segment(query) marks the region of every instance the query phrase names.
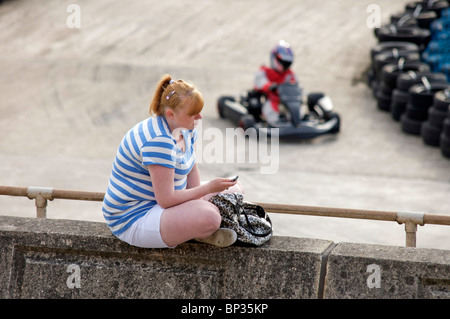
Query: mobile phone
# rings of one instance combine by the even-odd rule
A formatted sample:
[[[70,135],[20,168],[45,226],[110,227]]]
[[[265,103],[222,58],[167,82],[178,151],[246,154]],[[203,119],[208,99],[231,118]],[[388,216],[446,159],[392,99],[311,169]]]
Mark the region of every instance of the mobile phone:
[[[237,180],[239,176],[237,175],[236,176],[229,178],[231,179],[229,180],[233,182]]]

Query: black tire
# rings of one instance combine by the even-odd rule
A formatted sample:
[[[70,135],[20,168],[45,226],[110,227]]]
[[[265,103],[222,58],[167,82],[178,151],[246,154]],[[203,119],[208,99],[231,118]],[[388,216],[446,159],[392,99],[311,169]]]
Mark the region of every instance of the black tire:
[[[443,156],[450,159],[450,138],[443,134],[441,134],[440,141],[440,146],[441,152]]]
[[[400,74],[408,71],[423,72],[430,72],[430,66],[425,63],[417,61],[408,61],[404,63],[402,70],[400,69],[398,64],[388,64],[382,67],[382,80],[386,85],[392,89],[397,87],[397,79]]]
[[[373,66],[376,81],[381,81],[381,71],[383,67],[388,64],[397,64],[400,58],[404,58],[405,62],[414,61],[420,61],[420,54],[414,51],[400,50],[394,53],[391,49],[391,51],[387,51],[376,55],[374,59]]]
[[[380,92],[386,95],[391,96],[392,94],[392,90],[394,89],[388,86],[387,86],[382,80],[379,84],[378,88]]]
[[[409,94],[407,91],[403,91],[398,89],[394,89],[392,92],[392,97],[390,109],[392,117],[395,121],[400,121],[400,118],[406,109],[407,103],[409,98]]]
[[[426,121],[428,118],[428,109],[426,108],[421,108],[423,107],[418,108],[418,107],[410,103],[408,103],[405,111],[405,115],[409,118],[413,120],[422,121]]]
[[[330,119],[336,118],[338,123],[337,124],[330,132],[331,134],[335,134],[339,133],[341,124],[341,118],[338,113],[332,112],[329,115],[329,119],[332,120]]]
[[[443,125],[444,120],[446,119],[448,115],[448,111],[444,111],[436,108],[433,106],[429,108],[428,113],[428,121],[430,124],[431,125],[437,127],[441,129]]]
[[[448,111],[449,110],[450,102],[450,97],[447,97],[443,89],[442,91],[435,92],[433,103],[433,105],[436,109],[444,111]]]
[[[422,84],[416,84],[410,87],[409,91],[410,97],[410,102],[417,107],[425,107],[427,108],[433,104],[434,96],[435,93],[450,87],[450,84],[446,83],[430,83],[430,91]]]
[[[444,120],[443,124],[442,133],[443,134],[447,137],[450,138],[450,117],[448,117]]]
[[[378,81],[378,77],[379,69],[377,69],[377,65],[376,58],[379,54],[386,53],[392,53],[394,49],[395,49],[403,55],[407,53],[413,53],[420,54],[420,49],[416,44],[407,42],[393,41],[386,42],[382,42],[375,45],[372,49],[370,54],[371,56],[371,65],[370,69],[368,73],[368,81],[371,86]]]
[[[414,17],[414,19],[407,20],[405,26],[404,24],[405,27],[416,26],[425,29],[430,29],[430,26],[432,22],[433,21],[438,17],[437,13],[433,11],[421,11],[418,16]],[[391,16],[391,23],[393,24],[397,24],[401,18],[405,15],[405,13],[401,13],[399,14],[395,14]]]
[[[238,125],[240,127],[245,131],[249,128],[254,127],[256,121],[255,120],[253,116],[249,115],[245,115],[240,118]]]
[[[425,144],[433,146],[438,146],[440,145],[440,141],[441,129],[436,127],[432,125],[427,121],[427,122],[422,123],[421,128],[421,135],[423,140]]]
[[[397,79],[396,87],[401,90],[407,91],[412,85],[421,83],[421,78],[425,76],[430,83],[447,83],[447,79],[445,73],[427,72],[406,72],[400,74]]]
[[[421,133],[421,127],[423,122],[412,119],[409,119],[404,113],[401,117],[401,127],[404,132],[409,134],[416,135],[420,135]]]
[[[375,98],[376,98],[377,90],[378,92],[378,87],[379,85],[377,80],[372,80],[372,83],[371,81],[370,85],[372,89],[372,93],[374,97]]]
[[[437,17],[438,16],[436,12],[430,11],[428,12],[424,12],[419,15],[416,19],[418,23],[418,27],[424,29],[430,29],[431,25],[431,24]]]
[[[317,103],[319,100],[325,96],[323,93],[309,93],[307,97],[307,104],[308,108],[310,111],[314,111],[314,108],[313,108]]]
[[[405,41],[414,43],[418,45],[421,49],[426,47],[431,38],[431,34],[430,30],[420,28],[416,27],[404,27],[398,28],[395,32],[387,26],[385,26],[380,28],[377,32],[379,42],[392,41]]]
[[[381,110],[386,111],[390,111],[391,100],[391,96],[382,92],[383,91],[379,90],[378,91],[376,95],[377,101],[377,107]]]
[[[384,52],[392,52],[393,49],[398,49],[396,50],[414,53],[419,53],[420,51],[419,47],[415,44],[410,42],[398,41],[388,41],[386,42],[381,42],[375,45],[371,50],[371,60],[374,61],[376,55],[377,55]]]
[[[400,12],[402,13],[399,13],[391,15],[390,19],[390,23],[396,25],[398,25],[399,21],[405,16],[405,12]],[[404,21],[402,26],[405,27],[418,27],[418,23],[417,19],[413,18],[410,17],[408,20]]]
[[[438,19],[439,18],[441,17],[441,10],[449,7],[448,1],[440,0],[438,1],[416,1],[406,4],[405,8],[406,12],[408,12],[413,13],[418,5],[420,4],[422,7],[422,11],[432,11],[436,13]]]
[[[235,101],[235,98],[232,96],[223,96],[219,98],[217,103],[217,107],[220,118],[225,118],[224,112],[225,102],[226,101]]]
[[[403,113],[405,112],[406,108],[406,104],[392,102],[391,105],[391,109],[390,107],[392,118],[396,121],[400,121],[400,119]]]
[[[398,103],[406,104],[408,101],[409,97],[409,93],[406,91],[400,90],[396,88],[392,92],[392,100]]]

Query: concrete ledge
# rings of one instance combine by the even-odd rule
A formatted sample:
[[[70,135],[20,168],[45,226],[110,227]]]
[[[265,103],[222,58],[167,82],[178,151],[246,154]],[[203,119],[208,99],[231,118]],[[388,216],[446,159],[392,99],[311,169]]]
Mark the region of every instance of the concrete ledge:
[[[375,245],[363,245],[351,243],[340,243],[332,251],[328,257],[326,282],[325,283],[325,298],[427,298],[450,299],[450,250],[424,249]]]
[[[174,249],[140,249],[124,243],[113,236],[105,224],[85,221],[25,218],[0,216],[0,298],[212,298],[284,298],[450,298],[450,251],[440,250],[346,243],[335,244],[326,240],[280,237],[275,237],[263,247],[239,247],[219,248],[197,243],[186,243]]]
[[[142,249],[130,246],[113,237],[105,224],[81,221],[21,218],[2,216],[0,220],[0,298],[317,298],[322,254],[330,245],[330,241],[307,239],[275,237],[267,244],[261,248],[243,247],[218,248],[198,243],[186,243],[174,249]]]

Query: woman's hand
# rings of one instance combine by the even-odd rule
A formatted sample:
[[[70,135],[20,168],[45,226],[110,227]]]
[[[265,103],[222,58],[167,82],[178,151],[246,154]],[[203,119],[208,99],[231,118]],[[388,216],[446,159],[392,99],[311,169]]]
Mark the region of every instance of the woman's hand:
[[[219,177],[212,180],[207,183],[206,185],[208,188],[208,193],[216,193],[224,191],[233,186],[237,183],[237,179],[236,181],[232,181],[228,178],[223,178]]]
[[[206,183],[186,189],[180,190],[174,190],[174,169],[158,165],[150,165],[148,168],[152,181],[154,194],[157,202],[163,208],[167,208],[195,199],[199,199],[205,196],[221,192],[235,185],[238,181],[232,181],[228,178],[216,178]],[[191,184],[197,184],[194,180],[198,180],[199,176],[192,179],[188,181],[193,183]]]

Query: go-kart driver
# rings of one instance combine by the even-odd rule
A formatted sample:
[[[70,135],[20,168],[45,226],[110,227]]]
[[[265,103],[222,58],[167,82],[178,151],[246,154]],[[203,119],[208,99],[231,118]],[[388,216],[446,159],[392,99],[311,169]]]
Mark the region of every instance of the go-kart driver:
[[[256,90],[266,95],[266,101],[262,107],[262,114],[269,125],[276,126],[279,119],[280,112],[279,109],[279,96],[277,90],[278,85],[284,83],[289,82],[293,84],[298,83],[294,73],[290,68],[294,58],[292,49],[288,43],[282,40],[273,48],[270,54],[270,68],[266,66],[262,66],[255,76],[255,81],[254,85]]]

